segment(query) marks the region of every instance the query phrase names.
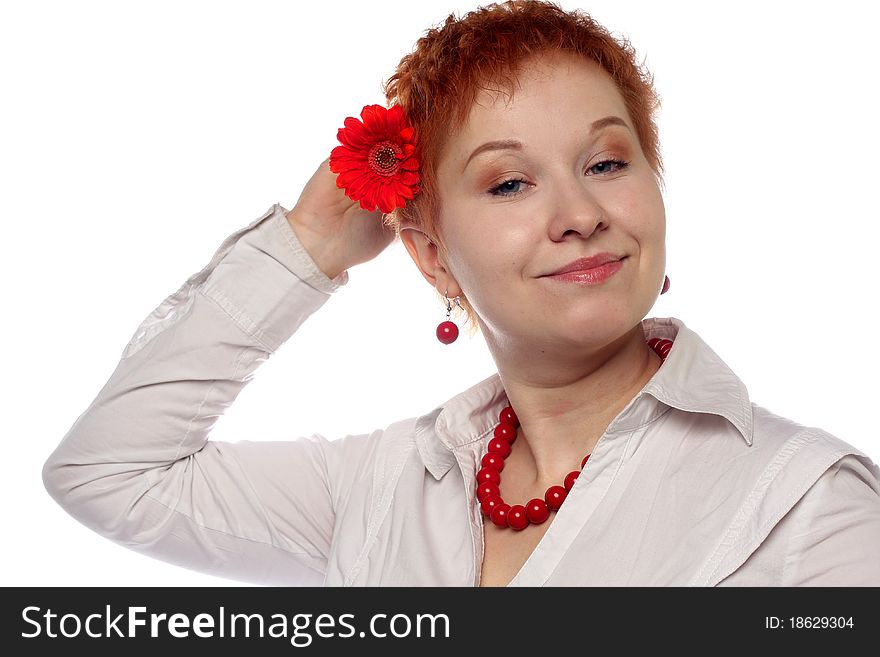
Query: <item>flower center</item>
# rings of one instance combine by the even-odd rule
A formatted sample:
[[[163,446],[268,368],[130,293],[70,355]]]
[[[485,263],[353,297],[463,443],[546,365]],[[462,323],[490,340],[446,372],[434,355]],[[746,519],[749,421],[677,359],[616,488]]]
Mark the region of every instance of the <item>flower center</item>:
[[[396,144],[387,140],[373,145],[369,153],[368,159],[371,169],[376,173],[380,175],[387,176],[393,175],[399,170],[401,160],[397,157],[402,154],[402,149]]]

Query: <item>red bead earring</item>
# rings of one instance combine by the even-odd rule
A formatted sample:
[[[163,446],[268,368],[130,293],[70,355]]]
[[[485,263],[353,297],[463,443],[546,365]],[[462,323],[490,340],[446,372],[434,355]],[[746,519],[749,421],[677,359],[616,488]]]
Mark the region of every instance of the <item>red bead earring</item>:
[[[449,298],[445,295],[447,307],[446,320],[440,323],[436,330],[437,339],[442,343],[446,344],[450,344],[458,338],[459,330],[456,324],[450,320],[452,308]],[[456,295],[455,300],[456,305],[461,309],[460,297]],[[448,293],[448,287],[446,292]]]
[[[665,278],[663,286],[660,294],[664,294],[669,290],[670,286],[670,280],[668,276],[665,276]]]

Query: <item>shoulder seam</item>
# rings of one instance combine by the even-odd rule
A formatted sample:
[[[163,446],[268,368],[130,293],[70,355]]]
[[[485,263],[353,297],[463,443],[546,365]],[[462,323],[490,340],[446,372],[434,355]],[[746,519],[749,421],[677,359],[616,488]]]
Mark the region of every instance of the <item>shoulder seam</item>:
[[[824,471],[848,452],[846,449],[835,449],[813,464],[802,478],[794,492],[787,497],[785,503],[775,510],[772,516],[756,529],[757,545],[754,538],[744,542],[740,540],[743,530],[752,518],[756,509],[781,470],[801,450],[825,438],[827,433],[808,427],[803,429],[786,441],[773,458],[765,467],[751,491],[742,502],[735,516],[718,542],[714,551],[690,581],[690,586],[706,586],[718,581],[729,574],[721,571],[734,559],[737,565],[730,572],[743,563],[744,559],[740,560],[744,553],[746,558],[766,537],[766,530],[776,524],[804,494]]]

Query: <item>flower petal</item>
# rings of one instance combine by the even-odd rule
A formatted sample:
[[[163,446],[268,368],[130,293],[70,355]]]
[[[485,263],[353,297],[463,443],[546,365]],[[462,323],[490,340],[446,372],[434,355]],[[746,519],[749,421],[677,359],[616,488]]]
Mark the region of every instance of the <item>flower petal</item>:
[[[397,204],[397,194],[395,193],[393,183],[383,185],[380,189],[380,198],[384,204],[384,208],[380,203],[380,207],[383,207],[382,211],[385,213],[391,212]]]
[[[340,172],[337,178],[337,183],[342,186],[346,187],[347,189],[351,190],[353,184],[364,172],[362,168],[349,168]]]
[[[402,107],[398,104],[396,104],[389,108],[386,114],[389,132],[390,131],[398,135],[405,126],[406,120]]]
[[[363,196],[368,193],[370,188],[375,185],[375,175],[367,171],[365,172],[360,172],[347,187],[348,190],[358,198]]]
[[[364,118],[364,124],[368,132],[377,136],[383,136],[387,135],[388,129],[386,117],[386,112],[385,108],[379,105],[370,105],[363,108],[361,116]]]
[[[346,172],[353,171],[363,171],[365,167],[364,163],[350,160],[338,160],[333,162],[333,166],[330,167],[332,171],[341,175]]]
[[[400,181],[404,184],[410,186],[416,184],[421,180],[418,174],[411,171],[402,170],[399,174]]]
[[[344,125],[346,130],[357,133],[363,134],[365,130],[365,127],[362,121],[355,117],[347,117],[344,121]]]
[[[411,187],[407,185],[402,183],[398,183],[395,187],[397,195],[408,199],[415,198]]]
[[[346,127],[338,130],[337,138],[341,143],[354,149],[363,149],[369,147],[369,139],[367,134],[361,123],[349,116],[346,120]]]
[[[375,179],[375,177],[372,177],[367,186],[364,197],[368,202],[368,208],[371,212],[380,203],[381,195],[381,186]]]
[[[352,159],[359,160],[364,158],[362,151],[352,149],[344,145],[340,145],[333,148],[330,155],[335,159]]]

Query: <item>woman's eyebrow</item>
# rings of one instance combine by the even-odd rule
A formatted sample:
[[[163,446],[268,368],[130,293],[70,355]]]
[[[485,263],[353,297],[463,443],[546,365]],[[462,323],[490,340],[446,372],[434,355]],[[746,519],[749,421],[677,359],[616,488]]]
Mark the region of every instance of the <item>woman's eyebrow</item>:
[[[517,140],[498,140],[487,142],[477,147],[471,154],[463,167],[462,172],[466,169],[471,160],[478,155],[484,152],[496,150],[522,150],[522,143]]]
[[[523,145],[519,140],[506,139],[504,140],[496,140],[487,142],[477,147],[471,154],[467,160],[462,170],[462,173],[474,157],[484,152],[496,150],[522,150]],[[590,135],[613,125],[619,125],[624,127],[629,131],[629,127],[623,119],[614,115],[610,115],[594,121],[591,125]]]

